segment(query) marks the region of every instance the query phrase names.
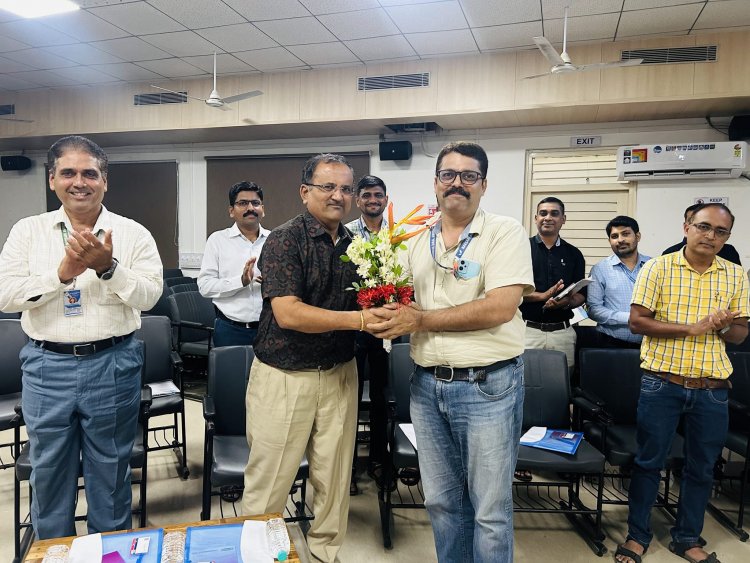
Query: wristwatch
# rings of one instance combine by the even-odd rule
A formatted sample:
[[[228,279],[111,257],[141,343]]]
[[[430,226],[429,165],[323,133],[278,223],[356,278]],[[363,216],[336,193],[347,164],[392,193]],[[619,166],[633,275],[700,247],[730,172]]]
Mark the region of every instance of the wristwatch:
[[[97,277],[103,280],[110,280],[114,273],[118,263],[118,260],[115,258],[112,259],[112,264],[109,269],[100,274],[101,273],[96,273]]]
[[[719,335],[723,335],[727,333],[731,329],[731,325],[729,325],[719,330],[718,333]]]

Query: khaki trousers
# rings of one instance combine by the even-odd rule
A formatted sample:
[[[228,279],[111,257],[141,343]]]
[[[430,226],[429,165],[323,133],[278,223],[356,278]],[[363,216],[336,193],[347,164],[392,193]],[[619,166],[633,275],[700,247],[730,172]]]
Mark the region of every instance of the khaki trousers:
[[[318,560],[334,563],[346,533],[349,507],[349,493],[356,428],[358,379],[355,359],[327,370],[283,371],[265,364],[256,358],[252,364],[246,398],[246,428],[250,454],[244,477],[243,514],[250,515],[284,511],[289,493],[303,456],[307,456],[310,472],[309,480],[314,490],[313,511],[315,516],[306,539],[311,552]]]
[[[569,327],[561,330],[550,332],[546,332],[527,326],[525,333],[525,349],[540,349],[561,351],[565,353],[569,370],[572,370],[575,363],[575,353],[576,333],[573,327]]]

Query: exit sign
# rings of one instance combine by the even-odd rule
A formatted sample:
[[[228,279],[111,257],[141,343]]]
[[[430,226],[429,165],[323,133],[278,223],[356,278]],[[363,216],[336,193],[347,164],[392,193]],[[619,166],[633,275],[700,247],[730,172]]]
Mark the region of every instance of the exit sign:
[[[576,137],[570,137],[570,147],[592,147],[601,146],[601,136],[578,136]]]

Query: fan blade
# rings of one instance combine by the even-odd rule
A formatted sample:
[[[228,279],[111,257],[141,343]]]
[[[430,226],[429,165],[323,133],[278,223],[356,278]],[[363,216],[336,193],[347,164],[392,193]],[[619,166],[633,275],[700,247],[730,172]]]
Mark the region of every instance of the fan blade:
[[[227,97],[223,99],[225,104],[230,103],[258,96],[263,94],[263,91],[255,90],[232,96]]]
[[[552,76],[552,73],[548,72],[546,73],[529,76],[528,76],[521,78],[525,80],[528,79],[534,79],[547,76]]]
[[[539,37],[533,37],[533,40],[546,59],[553,65],[561,65],[565,63],[563,59],[546,38],[541,36]]]
[[[605,68],[609,68],[628,67],[640,65],[643,61],[643,59],[631,59],[631,60],[611,62],[605,63],[596,63],[584,65],[581,65],[576,68],[577,71],[584,71],[595,70]]]
[[[164,91],[179,95],[183,95],[187,97],[188,98],[197,100],[202,101],[207,101],[205,99],[193,96],[162,87],[151,84],[150,87],[151,87]]]
[[[21,122],[28,123],[33,123],[34,121],[35,120],[24,119],[22,118],[8,117],[0,115],[0,120],[9,121]]]
[[[223,111],[232,111],[232,108],[231,108],[226,105],[226,101],[224,101],[224,103],[220,106],[213,106],[218,108],[219,109]]]

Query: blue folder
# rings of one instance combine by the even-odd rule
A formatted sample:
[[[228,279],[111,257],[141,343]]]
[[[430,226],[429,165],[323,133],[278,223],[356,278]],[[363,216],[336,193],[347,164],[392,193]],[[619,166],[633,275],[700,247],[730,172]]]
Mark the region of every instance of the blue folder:
[[[544,437],[539,441],[527,443],[522,443],[521,445],[574,455],[582,439],[582,433],[569,430],[561,430],[547,429]]]

